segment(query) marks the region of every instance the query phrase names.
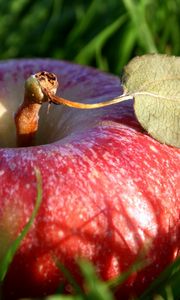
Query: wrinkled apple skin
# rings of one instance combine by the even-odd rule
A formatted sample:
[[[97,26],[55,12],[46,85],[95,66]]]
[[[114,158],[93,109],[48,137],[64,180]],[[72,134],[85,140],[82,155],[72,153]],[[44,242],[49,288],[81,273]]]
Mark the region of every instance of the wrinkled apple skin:
[[[37,139],[37,147],[15,148],[15,130],[13,122],[13,114],[23,98],[24,81],[30,74],[44,70],[56,73],[61,83],[57,94],[73,100],[94,102],[109,99],[123,92],[118,78],[90,68],[59,61],[47,60],[14,60],[0,63],[0,101],[6,109],[0,120],[0,135],[7,134],[1,138],[0,159],[0,241],[1,245],[0,256],[5,252],[9,244],[16,238],[31,215],[35,202],[37,189],[34,168],[37,167],[41,171],[43,183],[43,199],[38,215],[30,231],[22,243],[10,268],[3,287],[4,299],[13,299],[17,297],[40,296],[53,293],[64,279],[55,265],[53,256],[55,256],[78,278],[75,260],[79,257],[88,258],[94,263],[100,276],[105,280],[117,276],[131,265],[142,251],[146,249],[151,264],[140,272],[132,276],[117,292],[117,297],[127,299],[130,294],[140,294],[157,275],[171,262],[177,257],[180,244],[180,150],[160,143],[147,135],[139,125],[133,113],[133,105],[131,101],[100,109],[88,111],[73,109],[61,106],[52,106],[48,115],[47,107],[42,109],[40,130]]]

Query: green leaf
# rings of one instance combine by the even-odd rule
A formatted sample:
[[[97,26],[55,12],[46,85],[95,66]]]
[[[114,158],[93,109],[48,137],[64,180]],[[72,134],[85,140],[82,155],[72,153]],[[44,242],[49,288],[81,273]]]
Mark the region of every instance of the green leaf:
[[[123,78],[122,78],[126,93],[134,97],[134,109],[138,120],[144,129],[153,137],[160,142],[166,144],[180,148],[180,57],[169,56],[157,54],[150,54],[134,58],[125,68]]]
[[[41,203],[42,197],[42,181],[40,171],[37,169],[35,169],[35,173],[37,182],[37,193],[36,200],[35,204],[34,209],[29,220],[18,237],[17,238],[12,244],[9,248],[7,252],[0,263],[0,284],[4,279],[8,270],[8,268],[12,261],[15,254],[18,249],[23,238],[25,237],[29,230],[37,214]]]

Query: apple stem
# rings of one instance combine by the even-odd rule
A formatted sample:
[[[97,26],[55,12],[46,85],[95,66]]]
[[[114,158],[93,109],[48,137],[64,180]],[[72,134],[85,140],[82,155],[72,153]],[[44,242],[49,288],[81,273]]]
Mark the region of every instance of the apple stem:
[[[113,99],[101,102],[88,104],[89,103],[82,103],[68,100],[54,95],[52,95],[49,93],[47,93],[47,97],[49,98],[50,102],[54,103],[55,104],[63,104],[63,105],[75,108],[82,109],[92,109],[101,108],[107,106],[108,106],[119,103],[120,102],[133,99],[133,97],[124,94],[117,97]]]
[[[47,72],[43,71],[30,76],[25,83],[25,89],[24,100],[18,109],[15,115],[15,119],[17,142],[17,146],[22,147],[33,146],[35,143],[35,139],[38,128],[39,117],[39,113],[42,103],[47,102],[57,104],[62,104],[67,106],[76,108],[81,109],[93,109],[107,106],[134,98],[132,96],[125,94],[113,99],[97,103],[87,104],[89,103],[81,103],[72,101],[56,96],[55,95],[58,85],[57,77],[52,73]]]

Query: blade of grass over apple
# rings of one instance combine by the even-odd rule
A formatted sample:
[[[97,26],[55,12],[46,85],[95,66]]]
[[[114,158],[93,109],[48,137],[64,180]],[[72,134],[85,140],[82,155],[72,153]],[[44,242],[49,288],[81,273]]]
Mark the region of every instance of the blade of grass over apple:
[[[68,296],[62,294],[55,295],[45,298],[47,300],[81,300],[86,299],[109,300],[114,300],[111,290],[124,282],[129,276],[132,272],[140,270],[145,264],[145,262],[141,261],[133,264],[131,268],[116,279],[111,280],[107,282],[103,282],[96,276],[95,269],[91,263],[83,259],[79,259],[79,265],[82,272],[84,281],[84,285],[86,288],[86,292],[81,289],[76,281],[71,274],[60,262],[56,261],[58,267],[63,273],[68,281],[73,287],[75,289],[76,295]],[[169,266],[166,270],[159,275],[159,276],[143,294],[143,295],[135,300],[152,300],[150,299],[159,300],[179,300],[180,290],[179,286],[180,278],[180,257],[174,263]]]
[[[109,288],[106,282],[101,281],[96,274],[95,269],[92,264],[89,261],[82,259],[80,260],[79,261],[79,265],[82,273],[85,279],[85,286],[88,292],[88,299],[105,300],[112,300],[114,299],[113,294]]]
[[[71,300],[80,299],[86,299],[107,300],[112,300],[114,299],[113,294],[110,289],[108,284],[107,283],[102,281],[97,277],[95,269],[93,265],[88,261],[82,258],[78,260],[78,264],[82,273],[84,282],[85,290],[86,291],[82,290],[78,283],[77,284],[76,280],[68,269],[64,267],[64,265],[55,258],[56,264],[70,284],[71,284],[75,291],[76,295],[64,297],[64,299],[61,295],[60,294],[58,299],[60,300],[61,298],[62,297],[62,300],[65,299]],[[55,299],[57,299],[52,297],[52,299],[50,298],[46,298],[49,300]]]
[[[56,263],[56,264],[59,269],[64,275],[65,277],[72,286],[76,292],[78,294],[82,295],[83,293],[83,291],[79,285],[76,281],[75,279],[69,270],[59,261],[58,261],[56,257],[54,257],[54,259]]]
[[[146,266],[148,265],[148,262],[144,260],[140,259],[138,260],[131,265],[129,269],[121,274],[121,276],[119,276],[108,281],[107,284],[109,288],[114,289],[115,289],[126,281],[130,275],[131,275],[135,272],[137,272],[141,270]]]
[[[1,284],[4,279],[8,270],[8,268],[12,261],[15,254],[19,247],[21,242],[28,232],[38,212],[42,199],[42,180],[40,172],[38,169],[35,169],[35,173],[37,182],[37,194],[34,208],[29,220],[18,237],[17,238],[12,244],[9,248],[7,252],[0,263],[0,282]]]
[[[62,294],[51,296],[46,298],[46,300],[81,300],[86,299],[109,300],[114,300],[111,290],[115,287],[123,283],[129,276],[132,272],[140,270],[144,266],[144,262],[139,261],[139,262],[133,264],[131,268],[116,279],[106,282],[102,282],[97,276],[94,269],[93,265],[89,262],[83,259],[79,260],[79,265],[83,275],[85,287],[87,288],[87,292],[82,291],[79,287],[72,275],[61,263],[57,262],[57,265],[63,273],[68,281],[72,285],[75,290],[77,294],[72,296],[60,295]],[[136,298],[136,300],[152,300],[150,299],[159,300],[178,300],[180,293],[180,288],[179,284],[180,280],[180,256],[176,261],[169,266],[165,271],[161,273],[157,279],[152,283],[140,297]]]
[[[175,261],[162,272],[159,276],[142,295],[138,300],[151,300],[154,294],[161,295],[161,298],[162,296],[164,300],[172,300],[170,299],[178,300],[180,295],[180,257],[178,257]],[[172,297],[170,295],[171,293]]]
[[[65,295],[51,295],[53,296],[46,297],[45,300],[80,300],[87,299],[87,296],[86,298],[80,295],[73,296]],[[43,300],[42,298],[41,300]]]
[[[80,300],[81,299],[87,299],[112,300],[114,299],[113,295],[113,291],[125,281],[131,274],[140,270],[148,264],[147,259],[146,261],[141,257],[134,263],[132,265],[128,270],[116,278],[105,282],[99,279],[96,273],[94,266],[88,261],[82,258],[78,259],[78,264],[83,275],[84,284],[87,289],[87,293],[83,291],[69,270],[62,264],[58,261],[56,257],[54,257],[57,266],[61,271],[65,277],[72,286],[77,294],[77,296],[81,296]],[[71,297],[66,299],[76,299],[76,295]],[[59,299],[61,299],[61,295],[60,297]]]

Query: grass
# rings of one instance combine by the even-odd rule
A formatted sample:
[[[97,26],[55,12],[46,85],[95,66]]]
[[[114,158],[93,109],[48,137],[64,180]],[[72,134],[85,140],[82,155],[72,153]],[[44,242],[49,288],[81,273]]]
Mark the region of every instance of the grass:
[[[110,300],[114,300],[113,291],[119,284],[120,282],[122,283],[127,278],[123,274],[119,277],[115,285],[114,284],[112,289],[112,282],[102,282],[97,276],[94,268],[91,263],[87,261],[81,260],[79,264],[84,279],[84,283],[87,292],[85,293],[81,290],[70,273],[60,265],[59,268],[64,271],[65,276],[68,280],[73,286],[76,292],[76,296],[64,295],[55,295],[45,298],[47,300]],[[132,300],[178,300],[180,295],[180,285],[179,287],[180,279],[180,257],[163,272],[160,275],[150,286],[139,298],[129,298]],[[133,266],[133,271],[137,270],[143,265],[138,263]]]
[[[97,0],[78,0],[74,1],[56,0],[43,0],[39,1],[21,0],[14,0],[10,1],[0,0],[0,18],[1,22],[0,31],[0,59],[4,59],[22,57],[48,57],[68,60],[82,64],[94,66],[103,70],[111,72],[116,74],[120,74],[122,67],[134,56],[152,52],[166,53],[173,55],[180,55],[180,36],[179,32],[180,28],[179,22],[180,16],[179,0],[168,0],[164,1],[160,0]]]

